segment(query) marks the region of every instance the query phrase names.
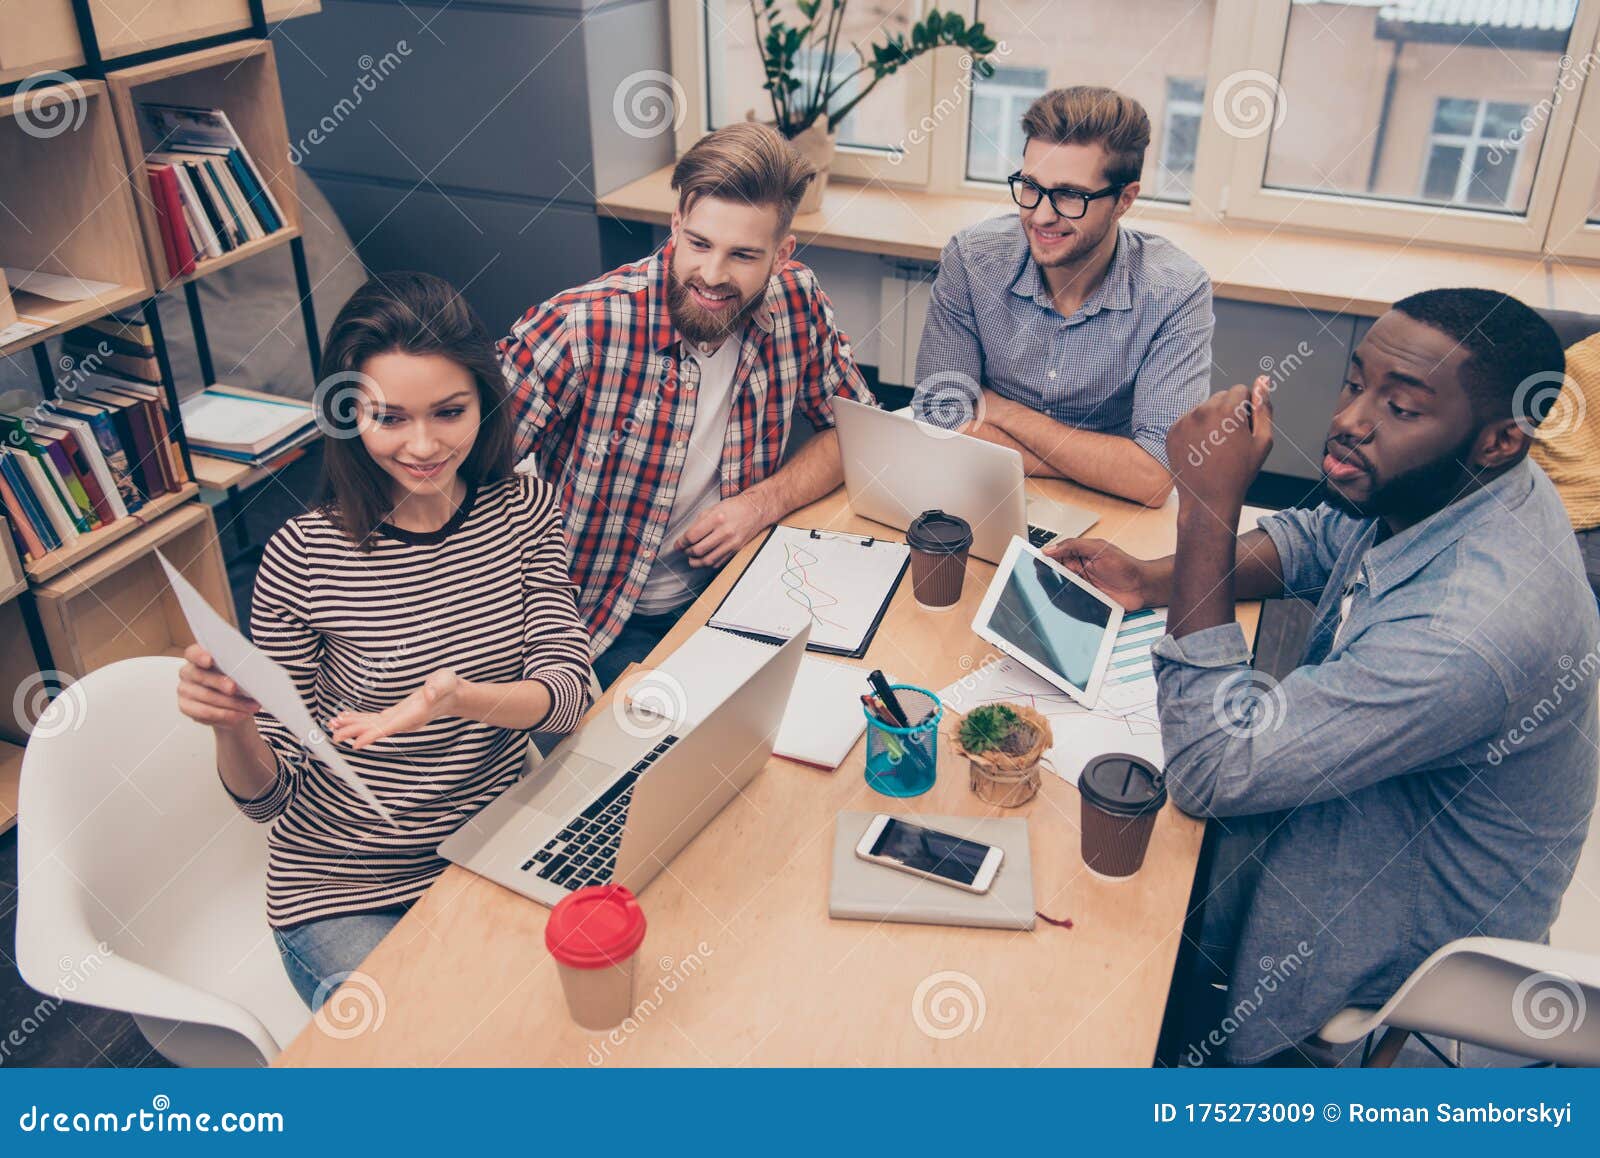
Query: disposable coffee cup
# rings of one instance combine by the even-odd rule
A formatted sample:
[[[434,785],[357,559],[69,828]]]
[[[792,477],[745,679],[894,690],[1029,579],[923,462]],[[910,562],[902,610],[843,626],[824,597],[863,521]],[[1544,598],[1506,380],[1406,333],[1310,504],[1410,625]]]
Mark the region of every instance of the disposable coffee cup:
[[[925,610],[943,610],[953,607],[961,597],[968,553],[972,540],[971,528],[964,519],[936,509],[922,512],[911,524],[907,532],[914,598]]]
[[[578,889],[552,908],[545,932],[546,946],[556,960],[570,1014],[579,1025],[592,1030],[609,1029],[621,1023],[633,1009],[635,954],[644,939],[646,924],[644,914],[632,892],[621,885],[600,885]]]
[[[1142,867],[1156,818],[1167,799],[1163,775],[1147,761],[1121,752],[1098,756],[1083,771],[1078,782],[1081,805],[1081,851],[1086,867],[1095,875],[1107,880],[1126,880]]]

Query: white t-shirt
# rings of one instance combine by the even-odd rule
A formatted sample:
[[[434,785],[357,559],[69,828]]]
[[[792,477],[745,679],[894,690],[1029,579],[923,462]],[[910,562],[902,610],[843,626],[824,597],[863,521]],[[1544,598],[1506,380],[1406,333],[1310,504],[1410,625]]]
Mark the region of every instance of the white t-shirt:
[[[738,336],[729,336],[713,354],[707,355],[690,341],[680,340],[680,347],[698,370],[698,384],[692,387],[699,393],[687,454],[670,513],[667,530],[634,612],[650,615],[662,614],[691,603],[717,574],[715,568],[691,567],[686,553],[674,545],[690,524],[704,511],[720,501],[721,460],[733,403],[733,380],[743,342]],[[692,378],[687,358],[681,366],[679,389],[690,389]]]

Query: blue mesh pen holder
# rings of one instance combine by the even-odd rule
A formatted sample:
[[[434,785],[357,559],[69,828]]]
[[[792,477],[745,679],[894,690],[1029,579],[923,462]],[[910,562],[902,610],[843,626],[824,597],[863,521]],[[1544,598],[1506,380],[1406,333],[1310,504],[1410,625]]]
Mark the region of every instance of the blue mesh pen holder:
[[[902,728],[884,724],[864,708],[867,724],[865,780],[869,787],[882,794],[901,798],[921,795],[933,787],[936,779],[937,739],[943,708],[936,695],[925,689],[909,685],[890,685],[911,726]]]

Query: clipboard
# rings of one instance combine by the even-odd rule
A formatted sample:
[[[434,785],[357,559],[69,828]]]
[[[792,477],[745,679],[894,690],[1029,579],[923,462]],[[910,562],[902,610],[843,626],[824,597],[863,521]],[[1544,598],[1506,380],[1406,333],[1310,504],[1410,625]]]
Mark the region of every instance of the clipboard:
[[[707,620],[709,627],[768,643],[781,643],[810,621],[813,634],[806,650],[849,658],[864,657],[910,561],[906,544],[870,536],[779,525],[772,528],[738,579]]]

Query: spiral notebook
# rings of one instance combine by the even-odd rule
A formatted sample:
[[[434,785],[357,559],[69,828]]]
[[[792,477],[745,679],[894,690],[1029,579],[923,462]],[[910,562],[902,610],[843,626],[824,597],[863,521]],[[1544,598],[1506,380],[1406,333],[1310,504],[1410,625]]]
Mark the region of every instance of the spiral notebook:
[[[908,548],[902,543],[856,534],[811,530],[780,525],[774,528],[733,588],[707,621],[713,627],[774,642],[787,640],[810,622],[811,634],[808,650],[857,658],[864,655],[909,560]]]

